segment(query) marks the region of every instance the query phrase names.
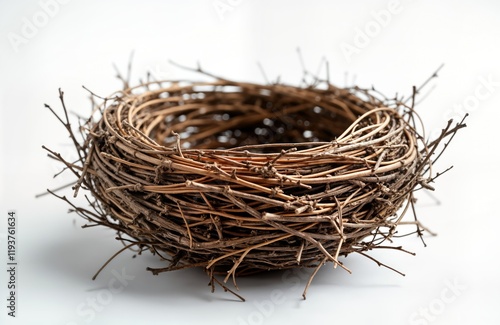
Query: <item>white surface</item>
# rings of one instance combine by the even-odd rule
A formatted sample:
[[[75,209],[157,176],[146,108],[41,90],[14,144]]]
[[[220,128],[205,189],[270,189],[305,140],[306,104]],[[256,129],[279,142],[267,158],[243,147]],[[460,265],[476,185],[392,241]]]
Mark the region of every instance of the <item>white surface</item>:
[[[43,22],[43,6],[37,0],[0,3],[0,44],[1,196],[0,255],[1,269],[5,267],[6,212],[15,208],[19,216],[18,318],[6,317],[6,271],[1,272],[0,324],[310,324],[499,324],[500,318],[497,308],[500,297],[499,269],[497,260],[499,223],[498,200],[498,134],[500,83],[500,3],[496,1],[401,1],[394,6],[387,1],[274,1],[214,0],[198,1],[72,1],[52,8],[52,17]],[[60,110],[57,89],[62,86],[70,110],[88,115],[89,103],[83,85],[104,96],[120,87],[120,82],[114,78],[113,62],[124,72],[130,54],[134,49],[133,80],[137,80],[149,71],[163,78],[198,77],[168,65],[168,59],[194,67],[199,60],[206,70],[234,79],[264,82],[255,62],[263,64],[268,78],[298,84],[302,77],[296,47],[301,48],[307,67],[314,72],[323,56],[329,60],[331,81],[345,86],[345,72],[361,86],[374,85],[386,94],[411,93],[411,87],[424,81],[441,63],[445,63],[433,91],[417,108],[431,130],[437,130],[450,118],[462,115],[456,105],[478,104],[461,110],[471,113],[467,128],[459,133],[437,167],[440,171],[453,163],[456,168],[437,180],[435,196],[443,203],[438,205],[424,193],[417,206],[420,219],[440,236],[427,238],[427,249],[414,237],[401,238],[394,243],[417,253],[415,257],[394,251],[378,252],[377,257],[407,274],[402,277],[361,257],[351,256],[344,261],[354,274],[326,265],[316,277],[305,301],[300,300],[307,275],[276,273],[239,280],[240,292],[248,301],[242,304],[220,290],[211,295],[204,272],[189,270],[153,276],[144,268],[164,265],[157,258],[147,255],[132,259],[129,251],[123,253],[107,267],[96,281],[89,279],[103,262],[121,247],[110,230],[94,228],[81,230],[82,219],[67,214],[67,206],[51,197],[35,199],[35,194],[64,182],[64,178],[52,180],[56,167],[41,148],[42,143],[68,154],[66,132],[42,104],[47,103]],[[358,29],[372,28],[372,33],[351,57],[346,57],[340,47],[354,44]],[[45,25],[27,34],[23,27],[34,15]],[[372,13],[395,8],[382,26]],[[26,43],[12,46],[12,32],[26,39]],[[111,280],[123,271],[131,279],[121,283]],[[213,5],[222,3],[229,9],[220,16]],[[487,79],[493,80],[490,91],[482,86]],[[110,294],[109,283],[122,291]],[[460,285],[453,290],[448,289],[453,281]]]

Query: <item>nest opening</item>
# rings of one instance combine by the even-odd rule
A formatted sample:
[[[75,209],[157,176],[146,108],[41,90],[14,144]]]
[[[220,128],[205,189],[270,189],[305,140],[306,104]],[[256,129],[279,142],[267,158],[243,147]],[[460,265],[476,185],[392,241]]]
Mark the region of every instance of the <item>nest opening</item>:
[[[244,146],[251,146],[250,151],[272,152],[273,148],[260,148],[255,146],[261,144],[275,144],[277,148],[282,143],[328,142],[340,135],[354,121],[353,116],[348,116],[340,109],[320,106],[314,101],[321,102],[320,98],[312,98],[307,101],[299,97],[288,96],[267,87],[260,89],[231,86],[221,87],[212,87],[202,86],[193,88],[191,93],[186,93],[179,97],[179,101],[174,103],[170,100],[175,96],[168,93],[159,93],[158,100],[165,99],[171,105],[176,105],[176,109],[150,126],[148,136],[164,146],[170,146],[176,144],[177,138],[174,134],[179,134],[182,149],[228,149]],[[144,116],[151,114],[161,116],[163,110],[170,106],[163,102],[154,104],[141,111]]]

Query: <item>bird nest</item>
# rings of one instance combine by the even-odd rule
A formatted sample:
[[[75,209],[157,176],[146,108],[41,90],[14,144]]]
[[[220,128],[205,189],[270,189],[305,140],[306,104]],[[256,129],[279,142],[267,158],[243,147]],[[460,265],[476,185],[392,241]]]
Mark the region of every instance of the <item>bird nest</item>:
[[[464,124],[447,125],[437,139],[428,142],[418,129],[422,128],[413,107],[401,99],[388,99],[372,89],[338,88],[327,82],[301,87],[278,84],[255,84],[217,78],[208,82],[145,82],[135,87],[129,87],[103,99],[89,119],[84,120],[79,131],[85,140],[79,142],[70,125],[62,94],[65,118],[58,117],[69,132],[79,156],[78,162],[68,161],[58,153],[46,148],[52,157],[62,162],[78,178],[74,184],[75,196],[82,187],[94,196],[88,207],[78,207],[64,196],[58,196],[72,205],[73,210],[88,220],[89,225],[100,225],[115,229],[127,249],[135,246],[141,251],[148,250],[170,262],[164,269],[149,269],[154,273],[192,267],[204,268],[210,276],[212,287],[217,284],[230,291],[225,282],[238,276],[262,271],[303,267],[315,268],[308,285],[320,267],[328,261],[351,272],[338,258],[355,252],[371,258],[366,252],[378,248],[404,249],[388,244],[407,209],[414,204],[414,192],[422,187],[429,188],[435,177],[431,170],[433,156],[443,139],[452,137]],[[424,229],[415,221],[419,236]],[[225,274],[224,282],[217,279],[217,274]]]

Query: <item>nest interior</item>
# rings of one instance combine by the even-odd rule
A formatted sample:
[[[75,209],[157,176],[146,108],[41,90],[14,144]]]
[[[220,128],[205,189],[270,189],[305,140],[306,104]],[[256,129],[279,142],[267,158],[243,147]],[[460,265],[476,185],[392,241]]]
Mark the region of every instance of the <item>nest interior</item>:
[[[137,246],[140,251],[149,250],[170,262],[165,268],[151,270],[155,273],[189,267],[204,267],[211,275],[223,273],[226,281],[231,277],[268,270],[307,267],[319,268],[328,261],[348,270],[338,259],[353,252],[362,254],[374,248],[388,248],[387,242],[394,234],[405,212],[413,203],[413,193],[417,188],[426,187],[432,182],[431,157],[442,139],[457,131],[448,124],[437,141],[427,142],[417,131],[417,118],[413,109],[397,99],[389,99],[370,89],[338,88],[332,85],[297,87],[279,84],[263,85],[218,79],[211,82],[149,82],[126,88],[103,101],[81,129],[84,140],[79,143],[71,128],[67,127],[80,157],[79,164],[68,162],[56,152],[49,151],[77,176],[75,194],[82,188],[89,190],[95,199],[88,207],[72,207],[92,224],[102,225],[116,230],[120,238],[130,242],[126,247]]]

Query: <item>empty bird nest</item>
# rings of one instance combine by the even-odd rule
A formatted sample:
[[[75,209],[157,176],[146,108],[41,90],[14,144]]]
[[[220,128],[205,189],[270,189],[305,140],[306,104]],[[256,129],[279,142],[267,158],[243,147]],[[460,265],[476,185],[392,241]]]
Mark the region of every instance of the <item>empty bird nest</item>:
[[[209,82],[168,81],[149,81],[130,88],[126,82],[124,89],[106,98],[100,99],[89,119],[81,119],[79,131],[72,130],[61,91],[64,116],[56,115],[69,132],[78,155],[77,161],[69,161],[58,153],[47,148],[51,157],[60,161],[77,177],[73,187],[75,196],[82,187],[93,195],[87,207],[77,206],[65,196],[57,196],[72,205],[72,210],[88,220],[88,225],[100,225],[115,229],[127,249],[135,246],[140,251],[148,250],[169,262],[163,269],[149,269],[154,273],[193,267],[204,268],[210,276],[212,288],[217,284],[234,293],[224,283],[239,276],[263,271],[303,267],[315,268],[305,290],[319,268],[327,262],[350,271],[338,258],[355,252],[371,258],[366,252],[378,248],[404,249],[392,245],[390,241],[407,210],[414,205],[414,192],[421,188],[428,188],[438,174],[432,172],[432,164],[442,153],[444,140],[452,138],[463,123],[447,124],[438,138],[431,141],[424,137],[421,123],[413,107],[416,90],[409,99],[387,98],[373,89],[339,88],[324,80],[315,79],[314,83],[301,87],[279,84],[260,84],[240,82],[215,77]],[[416,232],[420,236],[424,228],[415,220]],[[221,274],[226,277],[221,281],[216,278]]]

